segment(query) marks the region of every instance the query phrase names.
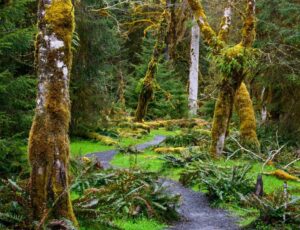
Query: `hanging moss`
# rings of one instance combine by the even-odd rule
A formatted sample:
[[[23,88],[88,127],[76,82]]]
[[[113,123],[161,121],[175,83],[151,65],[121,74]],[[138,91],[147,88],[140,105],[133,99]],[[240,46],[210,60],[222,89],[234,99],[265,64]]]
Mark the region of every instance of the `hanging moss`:
[[[237,112],[240,119],[240,132],[242,143],[244,146],[253,149],[258,150],[260,145],[257,137],[256,130],[256,121],[255,114],[252,103],[251,99],[246,86],[243,82],[240,87],[237,91],[235,97],[235,107]]]
[[[159,28],[157,39],[154,48],[152,57],[148,65],[148,67],[145,78],[144,78],[139,97],[138,102],[138,104],[135,115],[135,121],[140,122],[142,122],[145,116],[147,111],[148,105],[153,96],[154,91],[155,79],[155,75],[157,71],[157,68],[160,56],[162,53],[164,46],[165,35],[167,26],[167,19],[168,15],[166,11],[162,13]]]
[[[247,0],[246,12],[246,16],[244,20],[244,23],[242,31],[242,40],[241,42],[244,47],[250,47],[252,46],[256,36],[256,29],[255,31],[256,21],[255,13],[256,5],[256,0]]]
[[[224,41],[229,30],[221,30],[218,37],[208,22],[204,10],[200,1],[198,0],[188,0],[190,6],[201,30],[202,35],[215,54],[215,58],[219,68],[223,75],[221,84],[220,85],[220,91],[215,108],[213,121],[212,132],[211,154],[215,157],[219,157],[222,153],[227,132],[232,113],[233,103],[234,105],[234,99],[236,92],[240,87],[243,80],[248,71],[249,68],[252,64],[252,55],[253,51],[251,47],[255,38],[255,0],[247,0],[246,15],[242,32],[242,41],[238,44],[229,48]],[[224,13],[222,25],[223,27],[226,22],[226,14]],[[246,124],[242,128],[247,129]],[[246,129],[242,132],[246,133]]]
[[[207,20],[207,18],[202,5],[198,0],[188,0],[190,6],[194,14],[194,16],[197,20],[197,22],[201,30],[202,35],[204,38],[207,44],[212,48],[214,53],[218,53],[225,45],[223,41],[219,39],[216,33],[209,24]]]
[[[53,0],[46,4],[42,1],[39,2],[39,19],[38,26],[39,30],[36,40],[36,60],[37,74],[39,78],[37,102],[35,116],[30,133],[29,142],[29,160],[32,168],[31,175],[31,186],[32,216],[38,221],[45,217],[45,212],[48,212],[47,220],[53,218],[58,219],[65,218],[71,220],[76,226],[78,224],[74,214],[69,194],[68,187],[69,144],[68,131],[70,119],[69,78],[72,58],[71,51],[71,42],[74,29],[74,14],[71,0],[59,1],[61,0]]]

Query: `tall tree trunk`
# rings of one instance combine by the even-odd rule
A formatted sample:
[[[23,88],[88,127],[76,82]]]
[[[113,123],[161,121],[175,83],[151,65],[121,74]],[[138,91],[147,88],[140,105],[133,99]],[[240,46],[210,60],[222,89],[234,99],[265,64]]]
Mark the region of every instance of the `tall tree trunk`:
[[[189,74],[189,115],[192,117],[197,115],[198,105],[197,101],[198,97],[198,86],[199,66],[199,57],[200,29],[195,20],[194,19],[194,24],[191,30],[191,41],[190,52],[191,62]]]
[[[240,87],[237,91],[235,97],[235,108],[237,112],[240,119],[240,130],[241,140],[243,144],[247,147],[249,147],[256,150],[259,149],[260,144],[259,143],[256,132],[256,122],[255,113],[253,107],[252,101],[246,86],[243,82]]]
[[[243,28],[242,31],[242,38],[240,43],[232,47],[226,47],[226,39],[231,21],[231,7],[225,9],[221,25],[221,29],[218,35],[216,33],[209,24],[202,5],[198,0],[188,0],[190,6],[192,10],[206,42],[212,49],[214,54],[221,55],[224,62],[223,65],[232,65],[230,72],[225,68],[223,72],[223,79],[220,87],[220,91],[215,108],[212,130],[212,135],[211,154],[216,157],[220,156],[223,151],[226,134],[231,117],[235,94],[244,79],[245,73],[243,58],[242,58],[252,46],[255,38],[255,0],[246,0],[246,9]],[[233,64],[237,61],[238,65]],[[231,0],[229,0],[229,5],[231,4]]]
[[[69,162],[69,145],[68,132],[70,117],[69,76],[72,61],[71,42],[74,29],[74,17],[73,6],[71,0],[39,0],[38,19],[38,33],[36,39],[36,62],[37,74],[39,79],[37,101],[34,120],[31,128],[29,140],[29,159],[31,167],[31,199],[33,216],[35,220],[40,220],[47,213],[49,214],[48,218],[66,218],[72,221],[77,226],[77,222],[72,207],[69,194],[68,170]]]
[[[153,96],[154,90],[155,78],[155,74],[156,74],[160,56],[163,52],[165,36],[166,32],[166,22],[167,12],[166,10],[162,13],[157,38],[151,59],[148,65],[148,67],[145,78],[143,79],[143,83],[140,94],[139,95],[138,104],[135,115],[135,120],[138,122],[142,122],[146,114],[148,107],[148,105]]]
[[[218,98],[216,102],[214,113],[212,128],[212,138],[211,147],[210,151],[212,156],[216,158],[220,156],[222,154],[225,142],[225,140],[227,133],[228,126],[231,118],[232,110],[234,99],[234,92],[228,83],[228,82],[223,80]]]
[[[119,78],[118,95],[118,101],[120,104],[123,110],[124,108],[125,110],[125,85],[124,78],[122,70],[120,70],[119,73]]]
[[[266,88],[264,86],[261,93],[261,125],[265,124],[267,120],[267,115],[268,113],[266,104],[265,95]]]

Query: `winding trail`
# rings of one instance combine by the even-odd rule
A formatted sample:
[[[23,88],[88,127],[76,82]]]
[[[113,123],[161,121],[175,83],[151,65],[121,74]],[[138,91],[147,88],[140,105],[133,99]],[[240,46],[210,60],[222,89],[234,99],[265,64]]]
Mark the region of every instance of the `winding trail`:
[[[211,208],[207,199],[203,193],[195,192],[190,189],[184,187],[178,182],[167,179],[162,179],[162,183],[167,187],[169,192],[173,194],[180,194],[182,198],[182,202],[178,210],[181,216],[181,220],[175,223],[167,229],[172,230],[238,230],[239,228],[236,222],[238,220],[228,215],[230,214],[224,210]],[[106,151],[93,153],[88,154],[87,157],[96,157],[102,164],[105,169],[111,167],[110,162],[113,158],[118,152],[118,150],[110,150]],[[153,140],[142,144],[136,145],[135,148],[140,151],[141,151],[149,147],[157,145],[163,142],[167,138],[164,136],[156,136]]]

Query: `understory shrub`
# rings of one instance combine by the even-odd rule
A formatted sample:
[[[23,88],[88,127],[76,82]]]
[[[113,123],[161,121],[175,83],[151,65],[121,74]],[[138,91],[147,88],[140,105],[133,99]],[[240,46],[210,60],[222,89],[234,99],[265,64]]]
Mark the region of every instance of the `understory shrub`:
[[[164,162],[164,167],[167,168],[173,167],[176,168],[183,168],[189,164],[196,161],[202,160],[206,160],[210,159],[210,154],[207,152],[202,152],[197,150],[193,150],[193,148],[189,148],[185,153],[181,154],[168,154],[164,155],[159,159],[162,159]]]
[[[72,164],[78,169],[73,168],[72,172],[77,172],[77,175],[73,174],[74,179],[71,187],[72,192],[79,195],[79,198],[73,201],[74,209],[79,219],[83,220],[92,219],[105,219],[109,220],[117,218],[126,217],[134,218],[139,217],[145,217],[154,218],[160,220],[171,220],[177,218],[176,207],[179,201],[179,196],[175,195],[169,195],[166,190],[158,180],[158,175],[153,173],[143,172],[136,170],[100,170],[95,162]]]
[[[207,139],[208,135],[209,136],[206,132],[209,132],[205,130],[203,132],[199,131],[189,130],[188,132],[181,134],[173,136],[169,136],[165,141],[165,144],[169,146],[177,147],[188,146],[197,146],[203,139]]]
[[[289,229],[287,226],[291,227],[290,229],[298,229],[300,222],[300,197],[293,196],[289,197],[286,196],[283,190],[278,190],[264,197],[259,197],[253,194],[246,196],[242,199],[244,204],[258,210],[260,214],[257,220],[248,227],[255,227],[257,228],[262,225],[266,225],[277,226],[276,230],[277,229]]]
[[[12,176],[16,176],[20,174],[26,167],[23,167],[26,165],[27,161],[26,157],[23,150],[20,147],[21,144],[17,141],[12,139],[0,139],[0,178],[8,178]]]
[[[32,229],[32,224],[30,220],[32,218],[27,214],[31,213],[30,208],[31,207],[30,202],[27,181],[24,181],[17,184],[16,182],[10,179],[4,180],[3,178],[0,182],[0,229]]]
[[[250,171],[251,167],[250,165],[227,167],[219,166],[210,162],[204,162],[200,160],[190,164],[186,166],[181,175],[180,180],[184,185],[191,185],[189,186],[197,185],[201,189],[205,189],[208,191],[207,196],[212,200],[212,204],[216,205],[221,202],[240,202],[241,195],[245,195],[249,193],[253,190],[252,181],[247,174]]]

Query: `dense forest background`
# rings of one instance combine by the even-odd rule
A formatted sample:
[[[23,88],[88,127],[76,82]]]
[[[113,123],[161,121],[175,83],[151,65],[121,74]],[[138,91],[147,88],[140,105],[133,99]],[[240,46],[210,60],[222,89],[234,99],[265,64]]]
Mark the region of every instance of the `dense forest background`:
[[[249,46],[244,46],[244,51],[235,49],[244,36],[242,28],[246,28],[250,17],[245,14],[245,1],[211,0],[201,1],[211,27],[216,31],[222,30],[226,21],[226,7],[231,3],[232,11],[230,29],[223,44],[218,52],[204,33],[200,39],[197,114],[191,115],[189,105],[192,31],[194,27],[200,25],[194,19],[190,0],[147,0],[143,1],[115,0],[74,0],[64,5],[74,5],[76,27],[71,41],[72,57],[72,69],[70,83],[71,114],[69,132],[71,143],[70,171],[69,178],[62,163],[51,165],[63,169],[66,189],[70,179],[70,187],[67,191],[69,206],[72,200],[76,216],[81,224],[94,219],[106,225],[117,220],[114,215],[119,214],[121,219],[125,216],[131,221],[138,215],[164,223],[175,217],[179,196],[168,196],[159,180],[161,171],[168,171],[167,178],[194,189],[196,184],[201,185],[205,182],[206,191],[213,204],[230,204],[232,209],[242,207],[251,211],[251,203],[255,203],[256,217],[262,221],[255,225],[259,229],[261,223],[274,224],[279,217],[285,220],[287,207],[277,209],[270,206],[287,202],[286,191],[282,191],[282,180],[291,180],[291,191],[299,195],[299,187],[300,131],[300,7],[299,0],[256,0],[256,24],[249,33],[256,40]],[[28,192],[32,178],[40,173],[40,167],[35,174],[28,164],[28,153],[27,144],[33,143],[32,133],[30,142],[29,134],[34,118],[37,99],[39,57],[36,52],[38,47],[37,0],[5,0],[0,2],[0,202],[0,226],[12,226],[17,229],[28,224],[27,213],[31,213],[29,202],[34,196]],[[243,124],[237,107],[232,100],[224,134],[220,133],[218,143],[211,144],[218,148],[219,142],[227,142],[220,159],[215,159],[209,144],[214,137],[214,111],[217,115],[218,96],[224,81],[233,82],[229,77],[240,71],[253,103],[255,115]],[[109,169],[85,156],[89,153],[116,149],[116,157],[109,160],[121,168],[129,168],[133,171]],[[135,119],[146,84],[150,68],[154,69],[150,85],[152,89],[147,112],[142,120]],[[256,188],[262,175],[266,176],[266,196],[258,191],[256,203],[248,197],[248,204],[243,206],[241,195],[253,194],[253,181],[257,181]],[[97,196],[102,202],[96,203],[97,219],[87,209],[83,201],[94,201],[92,196],[84,192],[105,187],[106,194]],[[256,145],[242,146],[242,128],[257,130]],[[163,138],[155,144],[162,145],[142,153],[131,147],[158,137]],[[124,192],[119,184],[128,183],[127,192],[131,200],[126,200],[122,212],[117,207]],[[138,194],[150,203],[135,205],[135,198],[129,195],[144,187]],[[69,141],[67,137],[62,142],[65,149],[67,169],[69,165]],[[138,169],[130,166],[144,157],[149,162],[151,171],[141,162]],[[299,218],[299,197],[298,206],[291,213],[292,220]],[[155,218],[149,211],[153,206],[159,212]],[[86,219],[81,210],[88,212],[90,219]],[[16,202],[13,194],[19,194],[21,198]],[[46,217],[41,219],[41,226],[46,222]],[[300,223],[291,221],[290,227]],[[231,51],[233,56],[225,63]],[[68,111],[64,121],[69,122]],[[262,208],[260,201],[267,201]],[[234,111],[231,118],[231,110],[235,105]],[[280,193],[276,193],[275,189],[280,188]],[[57,127],[52,127],[52,135]],[[271,180],[267,176],[277,176]],[[107,205],[111,208],[106,214]],[[144,188],[146,182],[150,187]],[[271,215],[269,209],[275,210]],[[247,105],[252,108],[252,102]]]
[[[71,85],[72,112],[71,133],[78,134],[93,127],[96,121],[100,126],[105,127],[106,120],[118,110],[132,114],[137,104],[140,81],[145,74],[155,40],[147,23],[131,23],[135,20],[145,19],[145,14],[134,9],[130,4],[121,10],[111,9],[107,15],[96,10],[106,6],[104,2],[89,0],[76,3],[76,32],[73,41],[74,58]],[[257,3],[258,12],[257,39],[255,45],[261,52],[258,58],[254,76],[248,77],[247,81],[258,116],[263,105],[267,107],[268,121],[265,128],[278,129],[280,137],[297,143],[299,139],[300,116],[299,91],[300,84],[299,73],[299,52],[300,41],[299,4],[292,0],[278,0],[274,1],[262,0]],[[34,68],[34,46],[36,18],[36,1],[28,0],[10,1],[1,4],[0,47],[1,62],[0,69],[1,90],[0,95],[0,127],[1,139],[10,138],[14,136],[26,137],[29,131],[34,109],[36,78]],[[174,48],[172,60],[162,56],[158,67],[157,90],[149,108],[147,119],[168,118],[177,118],[187,116],[187,90],[188,84],[190,28],[192,23],[191,18],[181,29],[181,38],[177,41],[178,45]],[[200,53],[201,79],[199,83],[200,91],[199,101],[200,107],[199,115],[212,116],[214,102],[219,74],[210,59],[209,48],[201,42]],[[219,19],[226,0],[221,4],[217,1],[203,1],[213,27],[218,28]],[[235,14],[231,40],[238,40],[238,27],[240,23],[237,13]],[[151,20],[153,9],[149,8],[142,11],[148,11]]]

